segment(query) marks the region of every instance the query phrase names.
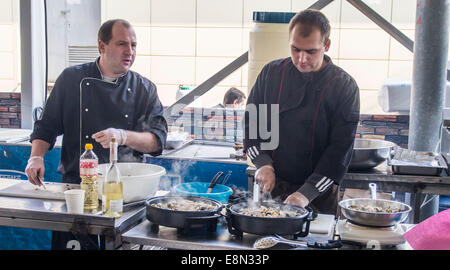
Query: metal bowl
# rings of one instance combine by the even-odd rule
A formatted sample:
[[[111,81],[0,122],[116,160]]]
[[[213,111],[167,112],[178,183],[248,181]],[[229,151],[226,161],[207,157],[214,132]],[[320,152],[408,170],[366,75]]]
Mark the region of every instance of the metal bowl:
[[[381,227],[389,227],[401,222],[405,220],[411,210],[410,206],[406,204],[394,201],[378,199],[362,198],[356,199],[351,199],[340,201],[339,205],[344,216],[351,221],[357,224],[370,226]],[[361,206],[363,205],[375,206],[385,208],[399,208],[401,212],[389,213],[382,212],[378,213],[359,210],[349,208],[352,206]]]
[[[396,145],[395,143],[383,140],[369,139],[362,139],[356,138],[353,149],[353,153],[351,161],[348,169],[365,170],[370,169],[377,166],[383,162],[388,158],[391,151]]]

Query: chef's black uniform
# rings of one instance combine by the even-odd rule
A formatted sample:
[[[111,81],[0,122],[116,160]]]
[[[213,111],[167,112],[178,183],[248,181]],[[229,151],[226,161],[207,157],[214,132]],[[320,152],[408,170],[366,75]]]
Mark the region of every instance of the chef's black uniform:
[[[272,163],[275,169],[276,179],[276,184],[272,193],[273,197],[281,196],[282,201],[293,192],[299,191],[309,199],[313,207],[321,204],[319,211],[325,213],[334,213],[336,206],[332,199],[324,197],[336,192],[338,186],[347,170],[351,158],[354,139],[359,118],[360,103],[358,86],[352,77],[343,70],[332,63],[328,55],[323,58],[328,64],[319,72],[302,73],[295,67],[290,58],[276,60],[266,65],[260,73],[250,94],[247,103],[247,109],[244,125],[245,132],[244,147],[246,153],[257,168],[267,164]],[[266,135],[261,136],[259,119],[266,116],[258,112],[258,125],[252,122],[249,112],[249,104],[254,104],[258,108],[263,104],[268,104],[267,125],[269,131],[273,125],[270,115],[272,104],[279,104],[279,143],[275,149],[264,149],[263,144],[273,140],[275,131],[271,131],[273,135],[268,140]],[[252,135],[256,128],[256,137]],[[319,203],[326,200],[326,205]],[[322,197],[313,202],[318,196]]]

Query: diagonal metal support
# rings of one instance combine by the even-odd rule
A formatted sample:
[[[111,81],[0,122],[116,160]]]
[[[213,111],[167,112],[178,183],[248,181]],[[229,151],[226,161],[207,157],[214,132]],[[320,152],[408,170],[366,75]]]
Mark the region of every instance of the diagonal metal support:
[[[380,15],[361,0],[346,0],[362,13],[394,38],[405,47],[412,52],[414,51],[414,41],[413,41]],[[450,80],[450,70],[447,68],[447,80]]]
[[[309,7],[307,8],[309,9],[313,9],[320,10],[327,6],[329,4],[335,0],[319,0]]]
[[[386,20],[375,11],[366,4],[360,0],[346,0],[351,4],[367,17],[379,26],[399,42],[409,50],[413,53],[414,42],[389,22]]]
[[[248,52],[247,51],[228,65],[201,84],[189,93],[180,99],[164,111],[164,117],[168,118],[172,115],[176,115],[185,107],[194,101],[198,97],[202,95],[208,91],[217,84],[243,65],[248,62]]]

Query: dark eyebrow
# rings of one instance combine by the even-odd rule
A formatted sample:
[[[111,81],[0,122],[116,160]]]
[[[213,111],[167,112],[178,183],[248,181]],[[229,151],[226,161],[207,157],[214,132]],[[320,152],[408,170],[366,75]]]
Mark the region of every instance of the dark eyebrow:
[[[298,52],[304,51],[308,53],[309,54],[310,54],[314,53],[318,51],[318,49],[303,50],[298,48],[293,45],[290,46],[297,51],[300,51]]]

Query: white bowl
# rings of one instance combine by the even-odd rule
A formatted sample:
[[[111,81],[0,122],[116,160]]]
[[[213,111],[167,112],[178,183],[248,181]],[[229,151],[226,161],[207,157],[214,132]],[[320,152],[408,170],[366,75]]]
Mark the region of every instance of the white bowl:
[[[161,176],[166,174],[166,171],[163,167],[151,164],[143,163],[118,163],[118,167],[122,177],[123,185],[124,203],[126,203],[143,200],[155,194],[158,189]],[[102,199],[102,189],[103,183],[109,164],[100,164],[98,168],[99,176],[97,179],[99,198]]]

